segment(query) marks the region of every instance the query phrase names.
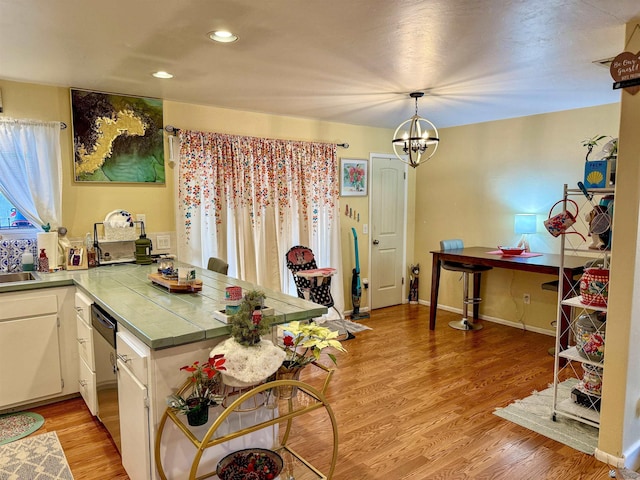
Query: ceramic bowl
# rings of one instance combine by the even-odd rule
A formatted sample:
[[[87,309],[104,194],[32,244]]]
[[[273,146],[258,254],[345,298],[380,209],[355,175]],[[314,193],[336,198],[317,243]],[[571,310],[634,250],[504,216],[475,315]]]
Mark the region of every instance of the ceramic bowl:
[[[516,247],[499,246],[498,248],[500,249],[503,254],[503,255],[507,255],[514,256],[520,255],[524,252],[524,248]]]
[[[217,466],[216,473],[221,480],[229,480],[237,478],[247,478],[264,480],[277,478],[283,467],[283,459],[279,454],[271,450],[256,448],[252,448],[234,452],[221,459]],[[251,471],[251,476],[245,476]]]

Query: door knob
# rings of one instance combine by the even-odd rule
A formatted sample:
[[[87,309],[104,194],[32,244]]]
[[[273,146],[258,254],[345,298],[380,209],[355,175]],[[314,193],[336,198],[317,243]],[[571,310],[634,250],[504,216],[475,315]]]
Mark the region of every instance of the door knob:
[[[375,245],[378,245],[379,243],[380,242],[376,239],[375,241],[374,239],[372,243]]]

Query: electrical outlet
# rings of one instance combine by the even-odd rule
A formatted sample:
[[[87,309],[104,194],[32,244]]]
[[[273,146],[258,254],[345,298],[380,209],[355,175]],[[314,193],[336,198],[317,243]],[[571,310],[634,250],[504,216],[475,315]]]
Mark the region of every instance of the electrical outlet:
[[[139,221],[144,223],[146,228],[146,215],[144,214],[136,214],[136,221]]]
[[[161,250],[170,249],[171,247],[170,235],[157,235],[156,240],[156,248]]]
[[[526,293],[523,296],[523,300],[524,304],[530,304],[531,299],[530,294]]]
[[[368,228],[368,224],[363,224],[362,231],[363,234],[366,235],[367,235],[369,230]]]

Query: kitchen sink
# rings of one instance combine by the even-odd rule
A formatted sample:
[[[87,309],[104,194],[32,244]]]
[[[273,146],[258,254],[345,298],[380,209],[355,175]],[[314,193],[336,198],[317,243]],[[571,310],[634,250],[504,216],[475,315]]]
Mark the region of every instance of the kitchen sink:
[[[4,273],[0,274],[0,284],[4,283],[8,283],[28,281],[38,280],[31,272],[14,272],[12,273]]]

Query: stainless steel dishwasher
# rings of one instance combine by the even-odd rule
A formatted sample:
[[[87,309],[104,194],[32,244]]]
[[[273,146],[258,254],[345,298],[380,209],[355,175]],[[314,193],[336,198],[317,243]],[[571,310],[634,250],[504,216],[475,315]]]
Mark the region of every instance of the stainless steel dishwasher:
[[[116,338],[117,322],[110,315],[94,303],[91,308],[92,314],[93,337],[96,373],[97,406],[98,417],[110,434],[119,451],[121,447],[120,436],[120,422],[119,417],[116,348]]]

